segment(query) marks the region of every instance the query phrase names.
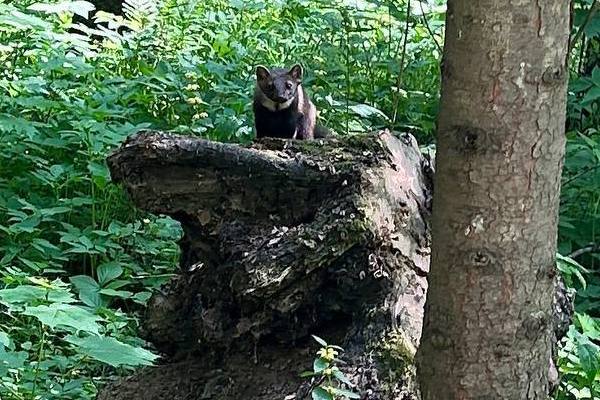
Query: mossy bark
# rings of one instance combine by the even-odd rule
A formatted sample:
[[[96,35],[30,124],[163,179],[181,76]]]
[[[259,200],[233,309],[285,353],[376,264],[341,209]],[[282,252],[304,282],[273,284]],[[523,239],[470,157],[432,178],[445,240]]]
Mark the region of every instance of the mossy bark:
[[[352,138],[308,141],[263,140],[246,147],[145,131],[127,141],[108,161],[113,179],[124,184],[137,206],[152,212],[169,215],[181,222],[184,229],[180,274],[161,292],[152,298],[144,321],[145,335],[164,355],[163,364],[105,388],[98,399],[245,399],[305,398],[311,387],[297,376],[302,371],[311,368],[317,347],[308,335],[315,334],[346,348],[343,369],[363,399],[398,400],[415,398],[413,358],[420,336],[429,258],[428,214],[431,195],[431,169],[409,134],[397,138],[387,132]]]

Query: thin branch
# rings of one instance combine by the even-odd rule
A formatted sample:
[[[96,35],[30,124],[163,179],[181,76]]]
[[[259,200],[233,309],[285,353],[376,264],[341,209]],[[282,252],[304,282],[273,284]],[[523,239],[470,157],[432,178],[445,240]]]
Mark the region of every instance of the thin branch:
[[[590,244],[590,245],[575,251],[571,253],[568,257],[574,259],[588,253],[594,253],[600,251],[600,244]]]
[[[309,388],[305,396],[303,396],[303,399],[307,399],[309,395],[311,395],[314,388],[322,384],[325,379],[325,376],[320,376],[319,379],[312,381]]]
[[[569,43],[569,54],[583,34],[587,26],[591,21],[595,15],[600,9],[600,4],[599,0],[594,0],[589,10],[585,20],[578,30],[575,35]]]
[[[574,181],[578,179],[582,176],[599,168],[600,168],[600,164],[595,164],[597,165],[590,166],[586,168],[582,171],[574,176],[570,178],[562,184],[563,188],[570,184]]]
[[[424,11],[423,6],[421,1],[419,1],[420,11],[421,9],[422,16],[424,23],[425,26],[428,32],[436,46],[440,54],[440,56],[443,55],[443,50],[441,46],[436,39],[434,34],[430,26],[429,25],[427,17]]]
[[[410,23],[411,0],[407,0],[406,17],[406,23],[405,27],[403,45],[401,57],[400,62],[400,69],[397,76],[396,83],[396,87],[397,89],[394,104],[394,112],[392,120],[392,127],[395,123],[397,118],[398,111],[397,109],[399,104],[400,98],[400,93],[402,82],[402,76],[404,72],[405,67],[404,65],[406,56],[406,52]]]

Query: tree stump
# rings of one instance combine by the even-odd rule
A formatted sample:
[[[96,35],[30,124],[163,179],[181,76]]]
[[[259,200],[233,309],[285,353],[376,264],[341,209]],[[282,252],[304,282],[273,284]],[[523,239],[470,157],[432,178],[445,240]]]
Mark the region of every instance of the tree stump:
[[[181,243],[181,271],[162,292],[152,297],[144,321],[144,334],[164,356],[161,366],[149,368],[104,389],[98,398],[103,400],[196,399],[230,399],[261,400],[310,398],[310,382],[299,377],[300,372],[311,369],[318,345],[309,337],[312,333],[344,348],[342,369],[364,399],[398,400],[415,399],[413,357],[420,338],[429,259],[429,222],[432,169],[411,135],[395,136],[386,131],[366,136],[310,141],[261,140],[249,146],[218,143],[196,138],[145,131],[129,139],[107,160],[114,181],[122,183],[137,206],[154,213],[169,215],[180,222],[185,233]]]

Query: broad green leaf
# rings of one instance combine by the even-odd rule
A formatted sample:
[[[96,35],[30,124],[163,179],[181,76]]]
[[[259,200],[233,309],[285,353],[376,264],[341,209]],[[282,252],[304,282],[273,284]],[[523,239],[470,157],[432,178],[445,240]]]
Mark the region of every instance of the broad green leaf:
[[[99,334],[100,325],[97,323],[101,318],[79,306],[59,303],[54,303],[48,306],[43,305],[34,307],[26,307],[23,314],[36,317],[42,323],[52,328],[61,327],[68,327],[73,328],[78,331],[83,331],[96,334]]]
[[[99,293],[101,288],[96,281],[92,278],[86,275],[77,275],[69,278],[72,284],[78,289],[79,293],[79,299],[87,305],[91,307],[99,307],[105,305],[105,304],[102,300],[100,293]]]
[[[151,292],[138,292],[140,293],[136,293],[132,298],[132,300],[133,300],[137,303],[145,305],[148,301],[151,298],[152,294]]]
[[[575,79],[571,82],[569,84],[569,89],[574,92],[577,93],[584,92],[582,91],[587,91],[593,84],[589,79],[581,78],[579,79]]]
[[[4,376],[9,369],[19,369],[23,367],[29,356],[29,354],[25,351],[19,351],[15,352],[11,351],[6,351],[4,348],[0,347],[0,376]]]
[[[577,353],[581,366],[589,381],[592,381],[600,372],[600,348],[595,344],[590,341],[586,338],[580,338],[577,344]]]
[[[68,342],[78,347],[80,352],[89,356],[96,360],[110,365],[116,367],[124,365],[133,366],[152,365],[158,356],[142,348],[132,346],[121,342],[111,337],[94,336],[78,337],[70,335],[66,339]]]
[[[321,386],[314,388],[311,394],[313,400],[334,400],[333,396],[324,389]]]
[[[314,360],[313,366],[313,370],[316,374],[321,372],[330,366],[330,363],[324,359],[320,357]]]
[[[586,105],[594,102],[600,99],[600,87],[598,86],[594,86],[588,91],[582,100],[582,104]]]
[[[600,331],[598,330],[598,326],[596,322],[593,318],[586,314],[576,313],[576,318],[580,325],[583,332],[583,334],[587,336],[593,340],[600,340]]]
[[[100,187],[105,187],[107,182],[110,180],[110,174],[106,165],[95,162],[90,162],[88,165],[88,171],[91,173],[95,183]]]
[[[100,286],[104,287],[108,283],[117,278],[123,273],[123,269],[118,262],[114,261],[112,262],[104,263],[98,267],[97,271],[98,279]]]
[[[10,230],[15,233],[24,232],[31,233],[35,231],[36,227],[40,224],[41,220],[40,215],[35,214],[26,218],[20,222],[10,226]]]
[[[73,295],[65,290],[55,289],[46,289],[38,286],[26,285],[21,285],[14,288],[4,289],[0,290],[0,302],[9,307],[20,305],[30,304],[41,301],[47,301],[57,303],[71,303],[75,302]]]
[[[341,382],[346,384],[350,386],[352,385],[351,381],[336,367],[337,368],[333,369],[333,376],[339,380]]]

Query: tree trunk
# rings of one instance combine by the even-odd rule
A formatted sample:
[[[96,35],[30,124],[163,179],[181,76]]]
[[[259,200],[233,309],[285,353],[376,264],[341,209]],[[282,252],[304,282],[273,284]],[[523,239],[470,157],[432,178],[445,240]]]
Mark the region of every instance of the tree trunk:
[[[449,0],[448,5],[441,108],[439,118],[432,234],[433,238],[432,259],[423,335],[418,354],[419,375],[423,400],[465,399],[546,399],[548,392],[548,367],[551,356],[551,308],[554,280],[560,176],[563,156],[567,77],[566,54],[568,40],[569,2],[562,0]]]
[[[181,272],[169,285],[151,299],[144,323],[145,336],[166,356],[161,365],[109,386],[98,397],[103,400],[141,400],[164,399],[261,400],[310,398],[309,387],[297,375],[312,366],[317,347],[308,334],[315,334],[346,348],[342,368],[364,400],[414,400],[413,359],[420,336],[429,258],[429,232],[430,170],[411,135],[398,138],[386,132],[367,136],[319,141],[289,141],[264,139],[250,148],[192,138],[149,132],[131,138],[108,161],[113,179],[124,184],[136,204],[149,211],[172,216],[182,223],[185,235],[182,241]]]

